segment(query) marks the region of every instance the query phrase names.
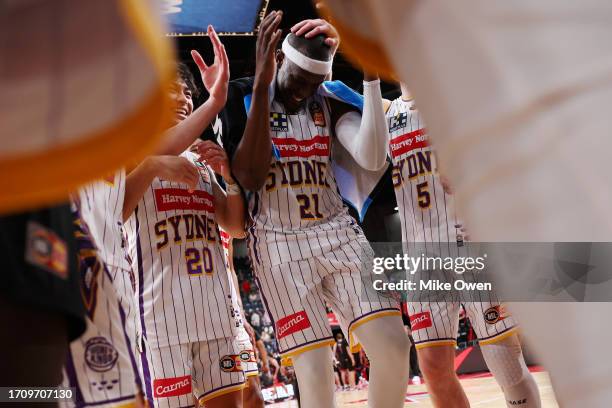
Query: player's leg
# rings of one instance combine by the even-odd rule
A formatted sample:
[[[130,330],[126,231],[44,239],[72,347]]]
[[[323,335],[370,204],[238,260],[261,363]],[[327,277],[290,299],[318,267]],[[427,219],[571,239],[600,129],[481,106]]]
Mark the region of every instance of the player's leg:
[[[509,407],[518,405],[528,408],[538,408],[542,405],[538,388],[532,375],[526,366],[516,328],[516,324],[513,317],[509,315],[504,305],[499,303],[495,300],[491,302],[473,302],[465,304],[466,312],[479,339],[480,348],[488,368],[502,389]]]
[[[253,263],[258,286],[268,313],[275,323],[275,330],[280,352],[284,363],[292,359],[301,392],[300,400],[303,407],[329,407],[334,397],[332,359],[330,346],[334,343],[326,312],[324,298],[321,292],[321,277],[318,272],[313,258],[269,267],[263,267],[257,263]],[[329,385],[321,386],[322,382],[329,375]]]
[[[420,370],[425,379],[426,386],[436,407],[469,407],[469,402],[454,369],[455,348],[458,329],[459,302],[408,302],[408,306],[413,336],[415,342]]]
[[[455,347],[447,344],[426,346],[418,349],[417,354],[420,368],[425,380],[426,386],[430,394],[435,407],[445,407],[452,408],[469,407],[469,402],[454,369]]]
[[[508,407],[514,407],[518,405],[525,408],[541,408],[541,400],[539,390],[535,380],[528,369],[522,354],[521,346],[517,333],[512,333],[509,337],[496,342],[481,344],[481,352],[490,371],[501,388],[505,396]]]
[[[370,362],[370,368],[368,398],[371,407],[403,407],[409,378],[409,357],[410,343],[404,330],[401,317],[396,315],[390,315],[377,318],[361,325],[353,330],[355,335],[365,350]]]
[[[192,348],[194,393],[197,397],[199,404],[207,408],[243,408],[243,391],[245,384],[245,377],[240,362],[240,353],[235,337],[230,337],[203,342],[193,343]]]
[[[292,357],[293,364],[301,391],[300,396],[300,404],[301,408],[331,408],[335,407],[334,391],[334,374],[332,360],[332,352],[330,347],[320,347],[302,353]]]
[[[410,343],[404,328],[398,302],[390,298],[385,298],[377,292],[366,290],[367,280],[373,278],[370,271],[361,272],[366,257],[373,257],[373,252],[364,236],[360,234],[355,241],[317,259],[320,269],[325,275],[323,282],[323,292],[328,302],[336,314],[343,328],[348,335],[351,352],[356,351],[356,343],[361,343],[370,361],[368,399],[372,407],[403,407],[409,378],[409,357]]]
[[[260,381],[258,375],[251,375],[247,377],[247,383],[245,388],[243,391],[243,408],[264,408],[265,402],[261,390],[261,386]]]

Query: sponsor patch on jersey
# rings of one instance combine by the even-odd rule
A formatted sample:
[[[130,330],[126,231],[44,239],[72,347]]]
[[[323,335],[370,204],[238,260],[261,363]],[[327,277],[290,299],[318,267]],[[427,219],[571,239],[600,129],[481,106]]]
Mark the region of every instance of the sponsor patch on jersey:
[[[255,354],[253,350],[243,350],[239,355],[241,361],[244,362],[256,362]]]
[[[393,132],[405,127],[406,127],[408,122],[407,117],[407,113],[405,112],[400,112],[390,118],[389,123],[389,132]]]
[[[329,136],[324,136],[318,135],[310,139],[304,140],[298,140],[294,138],[272,138],[273,143],[278,152],[279,158],[289,158],[294,157],[307,158],[317,156],[329,157],[330,147],[330,140]]]
[[[288,132],[288,119],[286,114],[275,112],[270,112],[270,126],[272,131],[277,131]]]
[[[507,313],[503,305],[495,305],[485,310],[483,315],[486,323],[492,325],[498,322],[503,320],[508,317]]]
[[[319,103],[315,101],[314,101],[309,104],[309,111],[315,126],[320,127],[325,127],[326,123],[324,113]]]
[[[162,188],[154,190],[157,211],[189,210],[202,211],[206,211],[210,213],[214,213],[214,196],[206,191],[198,190],[190,192],[186,189],[174,188]]]
[[[276,324],[277,339],[281,339],[296,332],[304,330],[312,326],[305,311],[301,311],[296,313],[282,318],[277,321]]]
[[[180,396],[190,394],[192,391],[192,380],[190,375],[172,378],[154,379],[153,384],[154,397],[158,398]]]
[[[44,226],[33,221],[29,221],[27,227],[25,253],[25,259],[28,263],[52,273],[61,278],[66,279],[68,271],[68,255],[66,243],[52,230]]]
[[[431,314],[428,310],[424,312],[418,313],[410,316],[410,322],[412,331],[414,331],[427,328],[432,327],[432,323]]]
[[[239,355],[224,355],[220,360],[220,367],[223,372],[238,372],[242,371],[241,359]]]
[[[392,157],[395,158],[412,150],[429,146],[427,138],[427,133],[425,127],[417,130],[398,136],[390,140],[390,149]]]
[[[84,354],[85,354],[85,361],[88,367],[94,371],[99,372],[107,372],[113,368],[118,358],[118,353],[114,346],[105,338],[101,336],[91,338],[86,342]]]

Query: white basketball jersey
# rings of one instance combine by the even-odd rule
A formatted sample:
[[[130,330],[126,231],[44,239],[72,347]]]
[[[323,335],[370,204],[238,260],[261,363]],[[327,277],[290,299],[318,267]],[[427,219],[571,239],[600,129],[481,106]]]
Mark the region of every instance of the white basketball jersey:
[[[124,168],[103,179],[95,181],[79,189],[80,207],[80,215],[87,224],[89,232],[101,259],[108,267],[111,281],[121,302],[122,311],[126,318],[126,329],[131,342],[136,348],[140,331],[140,325],[136,301],[136,284],[135,271],[131,266],[127,250],[127,243],[123,226],[123,209],[126,181],[126,173]]]
[[[446,191],[439,173],[437,159],[430,144],[426,128],[412,100],[407,102],[398,98],[392,102],[387,112],[390,138],[389,145],[389,155],[392,161],[392,179],[400,215],[403,242],[408,243],[416,242],[433,243],[462,242],[461,224],[457,219],[453,196]]]
[[[274,152],[265,186],[249,198],[249,209],[254,222],[250,242],[255,261],[267,265],[275,265],[327,253],[338,247],[355,239],[360,230],[344,205],[338,190],[331,165],[330,157],[333,146],[330,114],[327,100],[316,94],[306,100],[305,107],[297,113],[288,113],[282,104],[275,100],[271,103],[270,112],[271,134]]]
[[[81,215],[87,222],[91,234],[98,247],[99,253],[106,264],[118,267],[127,270],[131,269],[127,256],[127,250],[124,238],[122,216],[125,191],[126,174],[123,169],[102,180],[96,181],[85,186],[79,190],[81,205],[80,209]]]
[[[197,155],[186,151],[182,155],[200,168],[200,178],[196,189],[190,193],[186,185],[155,178],[139,203],[134,213],[126,224],[129,252],[138,276],[138,295],[143,333],[151,347],[156,348],[193,342],[231,337],[235,335],[232,313],[231,292],[218,227],[216,222],[212,184],[212,172],[202,163],[197,162]]]

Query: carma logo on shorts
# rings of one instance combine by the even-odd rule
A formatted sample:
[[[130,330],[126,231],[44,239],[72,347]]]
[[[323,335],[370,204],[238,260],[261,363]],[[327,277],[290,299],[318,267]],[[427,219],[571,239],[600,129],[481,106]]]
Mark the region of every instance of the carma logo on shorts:
[[[153,383],[154,393],[154,397],[158,398],[163,397],[170,397],[183,395],[188,394],[192,392],[191,376],[187,375],[187,376],[171,378],[159,379],[155,379]]]
[[[305,329],[311,326],[307,315],[305,311],[301,311],[296,313],[282,318],[276,322],[277,334],[277,338],[280,339],[294,333]]]
[[[412,315],[410,320],[411,328],[414,331],[425,328],[431,327],[432,325],[431,315],[429,311],[422,312]]]

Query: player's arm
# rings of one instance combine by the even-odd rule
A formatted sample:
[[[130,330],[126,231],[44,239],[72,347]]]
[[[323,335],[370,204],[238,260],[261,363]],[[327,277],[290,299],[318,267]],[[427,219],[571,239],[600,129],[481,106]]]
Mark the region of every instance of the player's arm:
[[[186,184],[192,189],[196,187],[199,176],[197,168],[185,158],[174,156],[150,156],[143,161],[132,171],[127,175],[126,179],[125,194],[123,206],[123,221],[127,220],[133,212],[141,198],[150,186],[155,177],[159,177],[165,180]]]
[[[233,155],[232,162],[232,171],[241,186],[250,191],[257,191],[263,186],[268,175],[272,153],[269,106],[269,88],[276,70],[275,51],[282,32],[278,29],[281,19],[281,13],[272,11],[264,20],[261,25],[257,40],[256,66],[252,97],[245,128],[242,138]]]
[[[213,189],[215,213],[216,220],[220,227],[228,233],[232,238],[244,238],[246,234],[245,228],[246,224],[245,207],[245,202],[240,188],[236,183],[231,173],[229,162],[225,150],[218,145],[211,141],[206,141],[198,143],[197,150],[200,154],[199,161],[204,162],[217,174],[222,176],[226,186],[226,190],[222,189],[214,176],[211,179]]]
[[[263,341],[262,342],[261,338],[255,340],[255,347],[256,347],[260,356],[260,360],[262,364],[262,371],[265,373],[269,372],[269,362],[267,350]]]
[[[355,109],[337,101],[332,102],[332,122],[337,138],[360,166],[368,170],[377,171],[386,165],[387,153],[387,145],[389,138],[388,128],[380,87],[380,81],[377,77],[366,74],[364,80],[364,106],[361,114]]]
[[[201,75],[202,82],[209,94],[207,101],[199,107],[187,118],[168,130],[157,150],[157,154],[170,155],[177,155],[183,152],[196,140],[215,118],[225,104],[227,97],[228,83],[230,75],[228,59],[224,47],[213,28],[208,26],[208,35],[213,46],[214,54],[214,63],[208,67],[200,54],[195,50],[191,51],[192,58],[198,67]]]

